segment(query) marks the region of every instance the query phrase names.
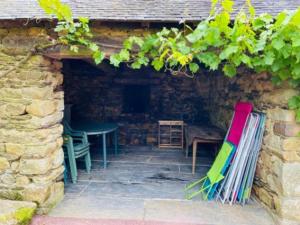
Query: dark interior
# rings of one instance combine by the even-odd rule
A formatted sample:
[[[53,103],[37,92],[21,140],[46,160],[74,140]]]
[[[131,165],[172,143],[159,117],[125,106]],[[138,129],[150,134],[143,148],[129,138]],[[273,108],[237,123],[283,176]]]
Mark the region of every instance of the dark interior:
[[[120,130],[119,136],[121,145],[157,145],[158,125],[158,120],[183,120],[186,124],[201,125],[206,125],[210,124],[209,112],[208,108],[210,103],[209,86],[208,80],[200,77],[201,81],[183,76],[176,76],[172,75],[168,72],[157,72],[148,66],[138,70],[131,69],[123,63],[119,68],[115,68],[106,61],[97,66],[91,61],[85,60],[65,59],[63,63],[64,85],[66,112],[68,111],[68,107],[70,104],[71,119],[76,121],[81,120],[90,120],[100,122],[113,122],[118,123]]]

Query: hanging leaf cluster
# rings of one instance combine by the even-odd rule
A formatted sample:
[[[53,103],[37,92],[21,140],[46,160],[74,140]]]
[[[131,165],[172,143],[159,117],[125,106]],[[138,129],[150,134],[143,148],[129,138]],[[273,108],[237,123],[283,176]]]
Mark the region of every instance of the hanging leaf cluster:
[[[202,65],[211,70],[222,70],[225,76],[234,77],[237,73],[237,67],[245,66],[258,72],[267,71],[272,74],[273,83],[278,84],[284,81],[288,82],[294,87],[299,87],[300,83],[300,8],[294,11],[283,11],[275,17],[266,13],[257,16],[250,0],[245,0],[244,6],[237,11],[233,0],[212,0],[212,6],[209,17],[201,22],[194,28],[185,25],[183,29],[173,28],[164,28],[159,32],[143,37],[132,36],[125,40],[123,46],[119,53],[110,56],[110,63],[117,67],[124,61],[135,69],[150,65],[156,70],[171,70],[175,75],[177,71],[187,74],[196,74]],[[97,45],[91,41],[92,34],[89,27],[87,18],[82,18],[73,21],[72,12],[68,5],[62,3],[58,0],[38,0],[45,12],[56,17],[58,21],[55,31],[59,32],[59,40],[70,47],[71,51],[78,51],[78,46],[85,46],[91,50],[96,63],[100,63],[105,56]],[[297,111],[297,117],[300,122],[300,97],[296,96],[289,101],[289,106]]]
[[[99,64],[104,59],[105,55],[100,49],[98,45],[91,40],[93,36],[90,29],[89,24],[89,19],[85,17],[79,17],[77,21],[73,19],[72,11],[69,5],[63,3],[59,0],[38,0],[40,7],[49,15],[54,16],[58,20],[56,25],[55,30],[59,35],[59,43],[65,45],[69,46],[70,50],[74,52],[78,52],[80,46],[87,48],[92,51],[92,56],[96,64]]]
[[[300,86],[300,8],[294,11],[283,11],[274,17],[266,13],[257,16],[254,8],[251,4],[250,0],[246,0],[244,7],[237,12],[234,9],[234,1],[230,0],[212,0],[212,9],[208,18],[199,23],[195,30],[187,26],[182,30],[175,28],[168,29],[164,28],[159,32],[150,35],[144,38],[131,37],[124,42],[124,48],[117,54],[111,56],[111,61],[116,66],[125,61],[130,62],[133,68],[140,68],[141,66],[150,64],[157,70],[183,71],[186,73],[196,73],[201,69],[199,65],[203,65],[210,70],[222,70],[227,77],[234,77],[237,73],[237,68],[241,66],[245,66],[258,72],[267,71],[272,74],[272,79],[275,84],[279,84],[285,81],[289,82],[295,88]],[[297,111],[297,118],[300,122],[300,97],[296,96],[289,101],[289,106]]]

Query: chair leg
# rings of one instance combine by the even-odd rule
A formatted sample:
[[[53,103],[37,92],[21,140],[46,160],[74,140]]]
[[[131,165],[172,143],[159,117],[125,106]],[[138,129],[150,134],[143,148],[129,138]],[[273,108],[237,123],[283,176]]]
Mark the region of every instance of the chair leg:
[[[106,141],[106,134],[101,135],[103,136],[103,159],[104,169],[106,169],[107,165],[107,156]]]
[[[194,140],[193,143],[193,152],[192,167],[192,174],[195,174],[196,161],[197,151],[197,141]]]
[[[91,167],[91,162],[90,153],[88,152],[85,156],[85,164],[87,172],[88,173],[90,173]]]
[[[188,158],[189,148],[188,144],[186,142],[186,147],[185,152],[186,154],[186,158]]]
[[[64,174],[63,172],[64,176],[64,183],[66,184],[67,183],[68,173],[66,163],[64,158],[63,165],[64,163]]]
[[[118,153],[118,132],[119,131],[115,130],[114,135],[114,145],[115,155],[119,154]]]
[[[76,159],[70,155],[69,156],[69,163],[71,174],[72,183],[76,183],[77,181],[77,170]]]

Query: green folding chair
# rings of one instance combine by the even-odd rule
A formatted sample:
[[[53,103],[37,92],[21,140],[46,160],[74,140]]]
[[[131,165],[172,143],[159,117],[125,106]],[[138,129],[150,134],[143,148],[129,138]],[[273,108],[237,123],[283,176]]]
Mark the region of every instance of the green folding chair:
[[[65,121],[64,123],[65,127],[64,128],[64,142],[63,147],[65,155],[65,158],[68,159],[69,164],[72,183],[76,183],[77,181],[78,173],[77,168],[77,164],[76,160],[80,158],[84,158],[85,166],[88,173],[90,173],[91,167],[91,160],[90,153],[89,149],[90,145],[88,141],[87,136],[85,132],[77,131],[70,129],[70,127]]]
[[[188,191],[192,189],[198,185],[200,185],[200,189],[197,191],[191,193],[187,193],[186,198],[190,199],[200,194],[204,194],[204,199],[212,198],[210,196],[215,192],[216,186],[223,178],[224,180],[224,173],[226,169],[229,165],[234,153],[235,149],[234,145],[229,142],[225,141],[224,142],[220,151],[211,168],[208,172],[206,176],[195,182],[189,185],[185,188],[185,191]]]

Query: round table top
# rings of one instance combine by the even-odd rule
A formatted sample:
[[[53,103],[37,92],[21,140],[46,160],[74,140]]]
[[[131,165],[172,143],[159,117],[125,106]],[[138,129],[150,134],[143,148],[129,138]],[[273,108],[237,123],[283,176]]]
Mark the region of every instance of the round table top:
[[[72,126],[71,126],[74,130],[83,131],[87,133],[87,135],[93,135],[104,134],[112,132],[118,129],[118,124],[116,123],[104,123],[92,121],[80,121],[72,123]]]

